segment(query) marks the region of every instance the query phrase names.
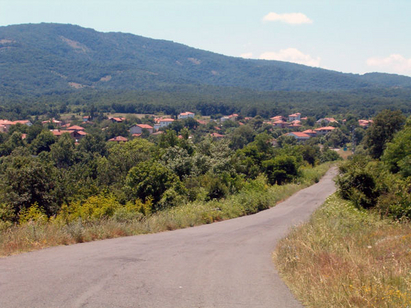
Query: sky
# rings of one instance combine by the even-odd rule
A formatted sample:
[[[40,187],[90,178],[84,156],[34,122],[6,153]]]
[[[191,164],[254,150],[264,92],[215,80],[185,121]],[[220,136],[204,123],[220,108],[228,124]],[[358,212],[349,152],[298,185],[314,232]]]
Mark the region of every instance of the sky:
[[[164,39],[184,44],[189,46],[230,56],[256,59],[277,60],[291,62],[343,72],[361,74],[369,72],[383,72],[411,76],[411,0],[235,0],[61,0],[0,0],[0,26],[28,23],[53,22],[74,24],[104,32],[125,32],[156,39]]]

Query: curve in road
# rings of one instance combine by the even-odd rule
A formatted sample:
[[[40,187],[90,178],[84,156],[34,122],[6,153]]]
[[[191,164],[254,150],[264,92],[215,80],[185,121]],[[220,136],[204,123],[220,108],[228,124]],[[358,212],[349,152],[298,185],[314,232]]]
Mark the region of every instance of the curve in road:
[[[51,248],[40,251],[0,259],[0,307],[199,307],[248,307],[302,307],[281,280],[273,265],[271,255],[278,240],[286,235],[290,227],[308,219],[310,215],[336,189],[332,179],[336,173],[336,169],[331,169],[318,183],[297,193],[285,201],[270,209],[253,215],[197,227],[174,231]]]

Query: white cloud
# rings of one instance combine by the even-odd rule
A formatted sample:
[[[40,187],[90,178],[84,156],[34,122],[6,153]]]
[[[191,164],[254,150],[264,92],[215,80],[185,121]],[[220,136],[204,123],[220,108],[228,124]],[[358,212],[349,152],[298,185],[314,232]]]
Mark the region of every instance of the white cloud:
[[[320,57],[314,58],[307,54],[302,53],[302,52],[295,48],[289,48],[287,49],[283,49],[278,52],[265,52],[259,56],[260,59],[269,60],[274,60],[290,62],[306,65],[308,66],[319,67],[321,59]]]
[[[250,53],[245,53],[240,55],[241,58],[249,59],[252,58],[253,54],[254,53],[248,52]]]
[[[302,13],[291,13],[279,14],[272,12],[270,12],[270,13],[263,17],[263,21],[269,22],[273,21],[277,21],[284,22],[290,24],[294,24],[294,25],[307,23],[310,24],[314,22],[304,14]]]
[[[405,74],[403,73],[411,74],[411,57],[410,60],[399,54],[393,54],[385,58],[373,57],[366,60],[367,65],[371,67],[375,67],[388,72],[400,74]]]

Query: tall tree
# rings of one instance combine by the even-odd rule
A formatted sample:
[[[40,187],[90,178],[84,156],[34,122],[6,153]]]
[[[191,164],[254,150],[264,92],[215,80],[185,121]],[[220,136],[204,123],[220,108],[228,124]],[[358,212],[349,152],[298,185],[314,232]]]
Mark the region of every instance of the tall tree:
[[[373,120],[373,124],[368,129],[364,140],[367,147],[371,156],[376,159],[380,158],[384,151],[386,147],[386,143],[391,141],[395,133],[400,130],[403,125],[405,121],[405,116],[399,111],[384,110],[377,115]]]

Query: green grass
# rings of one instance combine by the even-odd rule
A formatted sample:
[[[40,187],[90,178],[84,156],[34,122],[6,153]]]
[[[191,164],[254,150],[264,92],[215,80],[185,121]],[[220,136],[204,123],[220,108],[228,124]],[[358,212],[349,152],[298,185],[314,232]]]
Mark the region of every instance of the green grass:
[[[325,164],[312,168],[302,169],[303,175],[299,182],[280,186],[261,185],[258,187],[248,186],[238,193],[218,201],[197,201],[170,208],[148,216],[142,216],[136,215],[134,219],[125,220],[117,218],[113,218],[89,222],[79,220],[65,224],[58,220],[42,221],[30,221],[22,225],[17,225],[0,232],[0,256],[5,256],[52,246],[63,245],[126,236],[159,232],[195,226],[238,217],[255,213],[273,206],[300,190],[317,182],[326,172],[331,164]]]
[[[308,307],[411,307],[411,225],[407,223],[399,223],[386,219],[381,219],[379,215],[358,210],[351,204],[333,195],[326,202],[312,217],[310,222],[294,229],[289,236],[280,242],[274,254],[274,260],[283,279],[301,302]]]

